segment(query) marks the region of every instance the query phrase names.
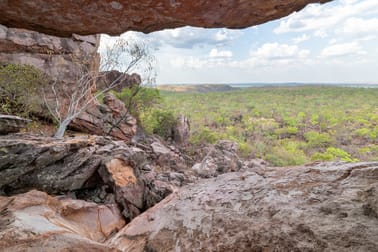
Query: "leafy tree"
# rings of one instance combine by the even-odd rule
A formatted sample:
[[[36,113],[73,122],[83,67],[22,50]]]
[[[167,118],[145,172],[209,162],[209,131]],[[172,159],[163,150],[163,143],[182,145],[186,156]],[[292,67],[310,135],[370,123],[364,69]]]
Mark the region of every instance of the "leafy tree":
[[[173,135],[172,129],[177,125],[177,119],[175,115],[170,111],[163,110],[159,109],[154,109],[147,113],[144,113],[142,119],[142,125],[147,132],[159,135],[164,138],[167,139]]]
[[[151,110],[153,106],[158,104],[161,100],[159,89],[146,87],[135,85],[130,88],[125,88],[120,92],[115,94],[117,98],[124,102],[128,110],[133,116],[137,118],[138,122],[140,122],[140,114],[148,111]]]

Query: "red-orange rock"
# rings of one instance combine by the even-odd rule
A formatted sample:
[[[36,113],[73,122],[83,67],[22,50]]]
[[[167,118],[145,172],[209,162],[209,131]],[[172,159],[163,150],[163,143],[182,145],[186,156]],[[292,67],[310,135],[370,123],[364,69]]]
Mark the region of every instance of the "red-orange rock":
[[[64,0],[35,0],[31,1],[13,0],[11,1],[0,1],[0,23],[10,27],[19,27],[61,36],[69,36],[73,33],[84,34],[106,33],[114,35],[130,30],[149,32],[188,25],[202,27],[215,27],[242,28],[255,25],[286,16],[292,12],[300,10],[307,4],[317,2],[324,3],[332,0],[250,0],[246,1],[234,0],[219,0],[215,1],[201,0],[164,0],[160,1],[140,0],[116,0],[112,1],[104,0],[93,1],[83,0],[74,1]]]
[[[261,251],[377,251],[378,245],[378,162],[366,163],[343,163],[339,162],[297,167],[257,167],[245,172],[227,173],[214,178],[199,181],[181,188],[178,192],[172,194],[156,205],[136,218],[110,239],[106,243],[125,252],[157,251],[161,252],[182,251],[188,252],[209,251],[236,251],[240,252]]]
[[[12,197],[0,197],[0,251],[119,251],[101,243],[125,225],[125,223],[116,205],[99,205],[79,200],[65,199],[58,199],[39,191],[30,191],[30,192]]]

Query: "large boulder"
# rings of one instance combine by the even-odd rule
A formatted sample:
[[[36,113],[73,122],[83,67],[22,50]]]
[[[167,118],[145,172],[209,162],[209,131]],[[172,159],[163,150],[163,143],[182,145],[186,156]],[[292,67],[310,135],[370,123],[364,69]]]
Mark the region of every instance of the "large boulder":
[[[78,137],[59,140],[52,138],[47,138],[16,135],[4,136],[0,138],[0,176],[4,179],[0,179],[0,195],[12,195],[26,192],[32,189],[36,189],[52,194],[64,194],[74,198],[84,199],[98,203],[117,203],[125,218],[129,221],[164,198],[177,189],[181,184],[177,183],[177,176],[173,173],[170,177],[171,171],[159,171],[149,164],[148,155],[141,149],[128,145],[123,141],[113,141],[108,138],[94,136],[90,137]]]
[[[3,251],[110,251],[118,251],[107,246],[102,243],[124,226],[125,222],[121,214],[116,205],[99,205],[79,200],[74,200],[66,198],[56,198],[49,196],[45,193],[38,191],[30,191],[30,192],[11,197],[4,197],[0,196],[0,250]]]
[[[110,93],[106,93],[103,99],[103,104],[94,104],[90,106],[82,113],[77,116],[70,125],[71,130],[72,129],[91,134],[110,136],[115,139],[130,142],[137,130],[137,121],[128,111],[123,102]]]
[[[189,145],[190,137],[190,124],[189,120],[185,115],[181,114],[180,114],[177,119],[177,122],[173,130],[173,138],[174,142],[180,146],[184,147]]]
[[[238,146],[235,142],[227,140],[220,140],[215,144],[201,162],[193,165],[192,169],[196,175],[200,177],[205,178],[215,177],[221,174],[225,173],[238,171],[242,168],[243,164],[241,160],[237,154]]]
[[[171,251],[328,251],[378,251],[378,162],[374,163],[330,163],[300,167],[274,168],[258,168],[244,172],[228,173],[184,187],[135,219],[106,243],[126,252],[158,251],[160,252]]]
[[[54,0],[39,0],[29,1],[13,0],[0,2],[0,8],[2,12],[0,18],[0,23],[12,27],[24,28],[61,36],[69,36],[73,33],[84,34],[91,34],[106,33],[114,35],[118,35],[126,31],[133,30],[147,32],[189,25],[194,26],[212,28],[220,27],[237,28],[243,28],[259,24],[286,16],[293,12],[301,9],[309,3],[324,3],[331,0],[251,0],[247,1],[231,0],[214,1],[202,0],[167,0],[161,1],[139,0],[127,0],[109,1],[101,0],[93,2],[84,1]]]

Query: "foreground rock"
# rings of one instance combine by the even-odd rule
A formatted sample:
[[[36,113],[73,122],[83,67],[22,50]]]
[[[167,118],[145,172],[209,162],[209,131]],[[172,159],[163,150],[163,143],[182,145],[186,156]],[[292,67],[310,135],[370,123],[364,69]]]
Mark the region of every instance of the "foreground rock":
[[[185,0],[165,1],[124,1],[126,0],[89,2],[73,1],[40,0],[30,1],[14,0],[10,1],[0,1],[0,7],[2,14],[0,18],[0,23],[12,27],[24,28],[61,36],[69,36],[73,33],[84,34],[92,34],[105,33],[117,35],[129,30],[148,32],[187,25],[203,27],[218,27],[241,28],[255,25],[286,16],[291,13],[299,10],[309,3],[324,3],[331,0],[268,0],[239,1],[233,0],[223,1]]]
[[[0,251],[118,251],[102,244],[106,240],[124,226],[125,222],[121,214],[116,205],[99,205],[79,200],[65,199],[60,199],[49,196],[45,193],[37,191],[32,191],[25,194],[18,195],[13,197],[0,197]]]
[[[38,137],[13,135],[8,137],[4,136],[0,138],[0,187],[0,195],[12,195],[26,192],[32,189],[36,189],[52,194],[64,194],[74,198],[83,199],[99,203],[116,203],[120,208],[125,218],[130,220],[162,200],[180,185],[183,178],[171,175],[171,171],[160,172],[148,163],[148,155],[141,149],[126,144],[122,141],[113,141],[108,138],[100,137],[79,137],[62,140]]]
[[[106,243],[123,251],[244,251],[378,251],[378,163],[358,163],[354,164],[330,163],[305,167],[273,168],[257,168],[253,171],[229,173],[184,187],[178,192],[170,196],[151,209],[136,218]]]
[[[19,132],[27,126],[31,121],[27,119],[16,116],[8,115],[4,115],[0,114],[0,135],[5,135],[11,133],[15,133]]]

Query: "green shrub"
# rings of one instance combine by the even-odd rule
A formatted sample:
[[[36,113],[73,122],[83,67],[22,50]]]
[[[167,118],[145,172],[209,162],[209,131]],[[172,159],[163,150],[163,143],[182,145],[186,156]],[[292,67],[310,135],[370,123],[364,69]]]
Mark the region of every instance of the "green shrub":
[[[144,113],[141,118],[141,125],[146,131],[147,132],[151,134],[155,134],[159,135],[164,138],[167,139],[172,136],[172,129],[176,126],[177,122],[177,119],[171,111],[165,111],[157,109],[156,109],[154,110],[153,110],[149,113]]]
[[[161,101],[161,98],[159,90],[155,88],[151,88],[135,85],[130,88],[124,88],[120,93],[114,92],[116,97],[125,103],[126,107],[130,112],[134,116],[139,120],[141,113],[145,112],[151,109]]]
[[[317,161],[315,160],[324,161],[328,161],[339,160],[349,162],[356,162],[360,160],[353,158],[352,158],[350,154],[343,150],[338,148],[332,147],[328,147],[324,153],[316,153],[312,156],[312,160]]]
[[[297,135],[298,131],[298,128],[296,127],[289,126],[287,127],[280,128],[275,130],[275,134],[279,136],[280,138],[284,138]]]
[[[4,66],[0,66],[0,113],[17,115],[25,117],[30,117],[35,114],[41,113],[43,104],[42,89],[48,82],[46,76],[40,71],[32,66],[26,65],[9,64]]]
[[[198,132],[193,132],[192,136],[191,137],[191,143],[196,144],[204,143],[208,143],[215,144],[218,140],[222,139],[222,136],[220,134],[213,130],[206,127],[202,127]]]
[[[327,133],[320,133],[313,131],[309,131],[304,134],[305,139],[310,147],[326,147],[330,145],[332,141],[330,135]]]
[[[282,143],[278,146],[273,147],[269,152],[264,158],[265,159],[273,165],[276,166],[283,166],[300,165],[305,163],[306,161],[306,156],[304,152],[300,149],[299,150],[300,145],[298,143],[289,141],[284,141],[286,142],[280,142]]]

